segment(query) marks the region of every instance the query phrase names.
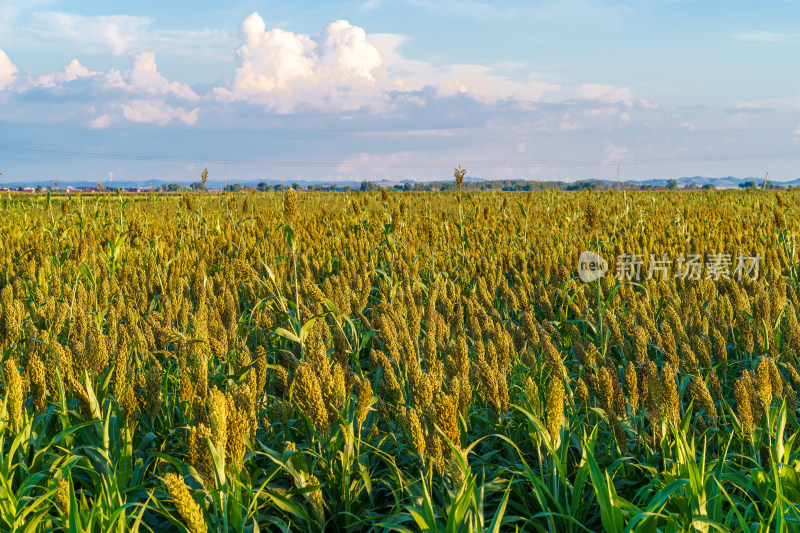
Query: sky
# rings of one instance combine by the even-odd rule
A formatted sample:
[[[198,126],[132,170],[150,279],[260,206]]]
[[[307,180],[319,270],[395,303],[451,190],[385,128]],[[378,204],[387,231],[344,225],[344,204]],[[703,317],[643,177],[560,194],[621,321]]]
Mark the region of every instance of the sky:
[[[461,164],[471,177],[490,179],[644,179],[707,176],[764,177],[780,181],[800,178],[800,1],[582,0],[382,0],[270,2],[262,1],[118,1],[0,0],[0,172],[4,181],[76,180],[101,181],[196,181],[207,166],[211,179],[249,180],[450,180],[455,165]]]

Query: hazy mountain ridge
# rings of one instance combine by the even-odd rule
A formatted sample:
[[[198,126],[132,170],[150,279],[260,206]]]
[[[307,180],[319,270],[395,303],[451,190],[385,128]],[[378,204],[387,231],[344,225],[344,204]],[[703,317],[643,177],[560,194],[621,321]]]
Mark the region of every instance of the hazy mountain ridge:
[[[700,187],[710,184],[717,188],[738,188],[740,184],[749,181],[754,181],[760,188],[765,178],[749,177],[738,178],[732,176],[715,178],[711,177],[695,176],[693,177],[667,178],[640,180],[635,179],[621,180],[623,184],[659,187],[666,187],[670,179],[676,179],[679,188],[684,188],[691,184]],[[281,184],[288,186],[295,183],[304,188],[311,186],[329,186],[360,188],[362,181],[305,180],[253,179],[246,180],[228,179],[227,184],[236,184],[256,188],[260,182],[269,185]],[[155,188],[174,183],[186,187],[200,180],[163,180],[159,179],[137,180],[128,180],[124,180],[100,182],[108,189],[121,188]],[[12,189],[20,187],[55,187],[55,180],[41,180],[32,182],[26,181],[16,181],[0,182],[0,187]],[[442,183],[448,180],[430,179],[408,180],[395,181],[389,180],[366,180],[378,186],[391,188],[397,185],[424,183]],[[78,189],[96,187],[99,182],[86,180],[65,180],[58,180],[59,188],[63,189],[69,187]],[[205,186],[209,189],[220,189],[226,185],[226,180],[209,180]],[[800,177],[791,181],[769,180],[771,183],[784,186],[800,186]],[[502,180],[489,178],[467,177],[465,181],[475,183],[482,183]],[[561,181],[555,178],[550,180],[526,180],[540,182]],[[607,183],[619,183],[614,180],[596,180]],[[569,180],[568,183],[572,183],[585,180]]]

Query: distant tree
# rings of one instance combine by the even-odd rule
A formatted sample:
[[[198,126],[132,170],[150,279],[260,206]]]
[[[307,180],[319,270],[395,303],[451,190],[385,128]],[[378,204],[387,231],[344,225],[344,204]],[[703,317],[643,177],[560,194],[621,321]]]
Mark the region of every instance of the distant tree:
[[[366,180],[361,182],[360,190],[363,192],[369,192],[374,191],[378,189],[378,186],[374,183]]]
[[[693,189],[697,188],[696,184],[694,182],[690,182],[686,184],[684,188],[689,189]]]
[[[667,180],[667,189],[670,190],[676,190],[678,186],[678,181],[675,179],[671,179]]]
[[[257,184],[257,188],[260,192],[264,192],[268,190],[268,186],[269,187],[267,183],[262,181]]]
[[[704,184],[702,188],[704,190],[715,190],[715,186],[713,184],[709,183],[705,184]]]
[[[198,181],[191,183],[189,187],[193,190],[196,191],[205,191],[205,185],[201,182],[196,182]]]
[[[285,190],[285,185],[281,183],[274,185],[274,190],[278,192],[281,192]]]
[[[39,194],[42,192],[42,185],[37,185],[36,189],[36,193]]]
[[[755,180],[749,180],[737,185],[741,188],[749,189],[750,188],[757,188],[757,184],[756,184]]]
[[[294,182],[291,185],[292,188],[296,191],[300,190],[301,188],[301,187],[298,183]]]

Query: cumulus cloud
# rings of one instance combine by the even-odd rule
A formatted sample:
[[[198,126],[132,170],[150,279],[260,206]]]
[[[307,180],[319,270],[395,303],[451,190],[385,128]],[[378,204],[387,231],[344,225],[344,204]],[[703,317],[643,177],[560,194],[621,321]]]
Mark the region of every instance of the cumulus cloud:
[[[127,90],[133,92],[141,92],[156,95],[172,95],[189,100],[198,100],[198,95],[187,85],[176,81],[171,83],[158,72],[154,53],[146,52],[135,56],[132,67],[126,71],[124,76],[118,71],[112,70],[107,77],[107,82],[110,86]]]
[[[163,126],[168,124],[177,119],[187,124],[191,125],[198,121],[199,113],[199,108],[188,111],[181,107],[172,107],[161,101],[153,100],[134,100],[121,105],[123,116],[127,119],[134,122],[155,124]],[[103,118],[98,116],[98,120]]]
[[[77,59],[74,59],[60,71],[40,76],[34,83],[35,86],[44,87],[52,87],[73,81],[77,79],[98,75],[98,72],[90,71],[80,63]]]
[[[213,95],[223,102],[242,101],[259,104],[280,113],[290,113],[302,108],[332,111],[350,111],[362,108],[378,111],[392,109],[400,102],[400,98],[430,88],[438,98],[447,98],[464,95],[486,105],[493,105],[501,101],[524,103],[588,100],[608,104],[635,105],[634,95],[628,88],[599,84],[568,86],[548,82],[534,75],[522,80],[512,79],[487,66],[463,64],[437,67],[428,62],[405,59],[398,50],[406,38],[400,35],[386,34],[367,34],[365,30],[342,20],[331,23],[318,35],[297,34],[277,28],[269,29],[259,13],[252,13],[241,25],[242,45],[236,50],[239,63],[233,82],[229,86],[216,88]]]
[[[375,46],[367,40],[366,31],[343,20],[329,24],[319,36],[312,37],[275,28],[268,31],[265,22],[257,12],[243,20],[241,27],[243,44],[236,50],[240,64],[231,88],[216,88],[214,92],[219,99],[226,101],[242,100],[260,103],[280,113],[288,113],[302,107],[348,111],[385,102],[387,97],[378,89],[373,73],[383,62],[381,54]]]
[[[3,50],[0,48],[0,90],[3,90],[10,86],[14,81],[16,77],[17,69]]]
[[[108,72],[91,71],[75,59],[61,70],[40,76],[28,85],[21,88],[20,93],[34,88],[45,91],[52,91],[53,105],[58,102],[60,93],[57,89],[77,80],[86,79],[86,84],[79,86],[79,90],[91,95],[92,105],[87,107],[85,113],[93,117],[87,120],[87,125],[94,129],[103,129],[117,121],[126,119],[135,122],[165,125],[177,120],[190,125],[197,122],[200,111],[199,107],[187,108],[179,106],[183,102],[197,102],[202,99],[188,85],[175,81],[171,82],[158,72],[155,54],[148,52],[135,55],[129,68],[123,71],[113,69]]]

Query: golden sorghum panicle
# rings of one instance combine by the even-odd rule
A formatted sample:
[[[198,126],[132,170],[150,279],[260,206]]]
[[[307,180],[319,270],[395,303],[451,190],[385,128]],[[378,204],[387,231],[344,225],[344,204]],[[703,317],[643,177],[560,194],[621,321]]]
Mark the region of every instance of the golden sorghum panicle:
[[[211,431],[206,425],[201,423],[196,427],[191,427],[188,440],[189,458],[189,462],[195,469],[206,484],[215,485],[215,476],[213,472],[213,462],[208,445],[207,439],[212,437]]]
[[[123,417],[125,426],[132,432],[135,430],[138,404],[136,395],[133,386],[129,384],[125,391],[123,403]]]
[[[714,340],[714,354],[717,361],[720,365],[719,369],[723,377],[724,377],[727,371],[727,363],[728,359],[727,346],[727,342],[723,334],[719,331],[715,329]]]
[[[191,405],[194,398],[194,386],[192,382],[191,376],[188,370],[184,369],[181,374],[178,391],[178,398],[180,402],[185,402]]]
[[[552,343],[549,337],[545,335],[541,336],[541,340],[545,357],[545,362],[553,377],[560,379],[562,379],[566,373],[560,353]]]
[[[665,363],[662,370],[661,385],[663,404],[667,419],[677,424],[680,422],[680,404],[674,370],[670,363]]]
[[[541,417],[542,415],[542,408],[539,390],[534,380],[529,376],[526,380],[524,389],[526,398],[534,415]],[[583,381],[579,379],[578,389],[580,390],[580,382]],[[588,390],[587,392],[587,400],[588,398]]]
[[[322,390],[317,376],[310,363],[304,363],[297,368],[292,387],[295,400],[297,405],[312,422],[316,428],[321,433],[326,433],[330,428],[328,414],[323,396]]]
[[[298,215],[298,203],[296,191],[291,187],[284,192],[284,213],[286,220],[290,225],[294,223]]]
[[[649,339],[647,330],[641,326],[635,326],[634,332],[636,355],[636,360],[639,366],[643,366],[648,358],[647,352],[648,342]]]
[[[546,408],[547,422],[547,428],[554,446],[558,445],[563,416],[565,390],[563,381],[560,375],[553,375],[550,380],[548,387]]]
[[[628,401],[634,412],[638,408],[639,400],[639,394],[637,382],[637,376],[636,369],[633,362],[629,361],[626,368],[625,379],[625,383],[627,390]]]
[[[29,357],[28,364],[28,373],[30,380],[30,384],[33,401],[33,406],[37,413],[42,413],[47,409],[45,367],[38,355],[33,354]]]
[[[765,358],[762,358],[757,367],[756,372],[756,390],[764,412],[768,412],[773,398],[771,378],[769,370],[769,365]]]
[[[723,397],[722,389],[721,384],[715,370],[712,368],[708,370],[707,376],[708,386],[714,400],[718,401],[722,401]]]
[[[178,513],[183,519],[188,530],[192,533],[203,533],[208,531],[201,507],[193,498],[188,486],[183,479],[174,473],[170,472],[165,475],[165,484],[168,492],[174,503]]]
[[[639,386],[641,402],[647,410],[653,435],[653,442],[659,442],[661,438],[661,386],[654,361],[648,360],[640,373],[640,381]]]
[[[695,413],[699,413],[702,409],[706,420],[713,426],[717,425],[717,415],[713,400],[707,386],[703,380],[696,376],[692,376],[688,388],[694,402]]]
[[[593,231],[599,229],[601,223],[599,213],[596,204],[594,200],[588,200],[584,207],[584,217],[585,221],[586,229]]]
[[[768,367],[773,398],[779,399],[783,397],[784,383],[773,357],[765,357]]]
[[[163,375],[162,369],[155,365],[150,367],[146,377],[145,384],[145,404],[144,408],[145,412],[153,421],[160,411],[161,407],[162,396],[161,383]]]
[[[602,407],[607,411],[611,411],[613,408],[613,384],[611,376],[607,368],[603,367],[599,370],[598,379],[598,394]]]
[[[56,483],[57,487],[55,498],[56,505],[61,512],[65,514],[69,513],[69,508],[70,494],[69,496],[70,484],[65,478],[59,478]]]
[[[673,335],[672,329],[667,322],[662,324],[661,331],[662,347],[667,360],[676,370],[679,366],[679,361],[677,351],[676,342]]]
[[[214,446],[218,452],[222,455],[227,443],[227,402],[224,394],[214,386],[209,391],[207,403],[208,418]]]
[[[749,440],[754,428],[754,423],[751,400],[748,389],[742,377],[735,382],[734,391],[734,395],[736,403],[736,413],[743,432]]]
[[[371,383],[367,377],[358,381],[357,391],[358,397],[356,404],[355,415],[355,420],[359,426],[362,426],[368,414],[373,394]]]
[[[233,395],[230,392],[225,395],[226,407],[226,430],[227,438],[225,450],[226,450],[226,463],[230,471],[237,472],[241,470],[243,458],[245,450],[244,443],[244,436],[250,432],[245,427],[245,421],[241,411],[236,407]]]
[[[408,429],[411,434],[412,441],[421,460],[424,462],[426,458],[426,442],[424,432],[416,410],[414,409],[410,409],[407,415]]]
[[[578,378],[576,389],[576,398],[581,406],[588,408],[589,406],[590,398],[588,388],[585,382],[582,378]],[[541,411],[540,405],[538,410]],[[542,415],[539,411],[538,415]]]
[[[3,363],[3,371],[5,379],[5,403],[11,427],[17,432],[22,426],[23,420],[23,404],[24,400],[23,395],[22,379],[13,356]]]
[[[322,489],[317,489],[306,493],[306,496],[311,504],[313,517],[320,524],[324,524],[325,517],[324,510]],[[307,484],[312,486],[321,484],[313,473],[309,478]]]
[[[460,449],[461,435],[458,420],[457,402],[450,396],[443,392],[439,392],[436,397],[435,403],[436,415],[436,423],[450,440],[453,445]]]
[[[454,169],[454,175],[456,182],[457,189],[461,189],[463,186],[463,180],[467,173],[466,169],[462,169],[460,165]]]
[[[685,341],[681,343],[681,353],[680,366],[686,373],[696,375],[700,373],[700,371],[696,356],[689,343]]]

